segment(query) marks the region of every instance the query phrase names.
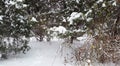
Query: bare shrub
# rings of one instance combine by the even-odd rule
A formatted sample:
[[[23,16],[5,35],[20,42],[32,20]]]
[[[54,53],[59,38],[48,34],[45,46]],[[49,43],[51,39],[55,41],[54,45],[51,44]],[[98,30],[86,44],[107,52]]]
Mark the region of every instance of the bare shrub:
[[[90,60],[90,63],[93,63],[97,61],[97,62],[102,63],[106,63],[111,62],[116,63],[116,64],[120,62],[120,37],[119,35],[111,36],[103,36],[103,35],[101,36],[89,37],[85,39],[85,40],[82,45],[81,41],[74,41],[74,42],[73,44],[67,43],[64,42],[64,47],[67,48],[71,49],[70,55],[66,54],[68,55],[65,56],[70,56],[69,58],[67,57],[66,60],[68,62],[67,60],[72,60],[70,61],[75,63],[73,64],[80,64],[80,65],[85,62],[87,63],[87,60]],[[64,49],[63,50],[64,52]]]

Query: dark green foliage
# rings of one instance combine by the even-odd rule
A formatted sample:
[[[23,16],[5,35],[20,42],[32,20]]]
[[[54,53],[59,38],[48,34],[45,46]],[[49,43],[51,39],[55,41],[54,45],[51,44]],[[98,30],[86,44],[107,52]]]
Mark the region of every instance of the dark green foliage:
[[[43,37],[47,36],[49,41],[52,36],[50,34],[52,33],[47,29],[54,27],[54,26],[58,27],[59,26],[63,26],[67,29],[66,33],[62,34],[64,33],[57,34],[62,38],[68,38],[70,43],[73,43],[73,40],[85,34],[92,36],[93,36],[93,39],[99,43],[94,44],[93,45],[98,48],[92,48],[91,53],[92,55],[92,50],[98,55],[97,58],[99,60],[98,58],[100,58],[104,56],[104,53],[99,54],[99,48],[103,48],[103,50],[105,51],[109,51],[105,49],[104,48],[107,47],[108,47],[111,42],[111,38],[113,40],[118,40],[120,35],[120,26],[119,28],[120,22],[120,7],[119,3],[115,5],[112,4],[116,2],[113,0],[105,0],[98,2],[98,0],[78,0],[78,2],[75,1],[77,0],[24,0],[23,2],[19,2],[16,4],[7,4],[4,2],[8,0],[0,1],[0,16],[2,16],[2,20],[0,20],[0,25],[1,47],[0,45],[1,49],[0,50],[4,52],[1,53],[10,52],[13,50],[15,50],[14,52],[20,51],[22,50],[24,54],[24,50],[25,52],[27,47],[29,50],[29,48],[27,45],[27,41],[21,38],[23,35],[26,39],[26,37],[29,37],[31,27],[32,29],[32,31],[38,36],[40,41],[43,40]],[[80,13],[82,13],[83,14],[79,17],[75,19],[74,19],[72,24],[70,24],[69,18],[73,12]],[[13,43],[14,45],[9,44],[3,41],[4,40],[9,37],[14,39]],[[38,22],[33,26],[34,22],[32,22],[29,20],[33,17],[35,17]],[[6,45],[11,45],[8,47],[13,47],[8,49],[6,46]],[[105,39],[109,39],[110,43],[105,41],[107,40]],[[17,4],[19,7],[18,9],[16,6]],[[23,7],[23,5],[28,5],[25,7]],[[92,20],[87,20],[90,18]],[[63,21],[64,19],[65,21],[65,22]]]
[[[86,0],[78,0],[78,2],[75,1],[77,0],[35,0],[37,1],[29,0],[25,0],[23,3],[28,5],[27,7],[28,13],[35,17],[38,21],[40,25],[44,25],[42,23],[44,22],[44,24],[48,28],[55,26],[59,26],[59,25],[63,26],[69,31],[73,31],[77,29],[83,30],[87,31],[84,33],[88,33],[93,35],[97,34],[95,32],[97,29],[98,31],[101,23],[102,25],[107,23],[108,26],[109,26],[108,23],[109,24],[111,20],[108,19],[113,19],[113,15],[114,16],[116,11],[118,11],[117,8],[118,7],[112,4],[116,1],[108,0],[106,0],[98,2],[98,0],[97,1],[95,0],[90,0],[92,1]],[[73,24],[71,25],[70,26],[68,19],[66,18],[70,17],[70,16],[72,12],[76,12],[81,13],[83,14],[83,18],[82,20],[80,16],[79,18],[73,20]],[[93,18],[89,21],[87,21],[88,18]],[[65,21],[67,22],[63,22],[63,19],[67,20]],[[105,29],[107,29],[110,27],[106,27]],[[91,12],[88,11],[92,10],[91,11]],[[92,30],[92,34],[91,32]]]
[[[30,34],[31,28],[33,24],[30,20],[28,16],[28,14],[26,10],[26,7],[24,7],[22,2],[18,2],[15,0],[16,1],[8,0],[1,0],[0,5],[0,18],[1,16],[0,24],[0,54],[16,54],[20,52],[26,53],[25,52],[30,49],[28,45],[27,46],[28,42],[28,38],[30,37]],[[9,1],[14,2],[13,4],[8,2],[11,2]]]

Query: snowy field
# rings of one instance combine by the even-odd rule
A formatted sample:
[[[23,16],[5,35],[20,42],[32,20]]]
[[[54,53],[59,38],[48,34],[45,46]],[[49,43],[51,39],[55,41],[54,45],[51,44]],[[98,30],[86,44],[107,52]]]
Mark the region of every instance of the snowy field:
[[[60,56],[60,51],[59,53],[60,47],[59,49],[61,41],[44,42],[40,42],[35,40],[35,38],[31,38],[30,44],[31,48],[31,50],[25,54],[16,55],[15,57],[10,57],[9,59],[5,60],[1,60],[0,62],[0,66],[64,66],[64,63],[63,58],[64,57]],[[68,66],[70,66],[69,64]]]
[[[64,62],[64,58],[62,55],[61,57],[60,46],[63,41],[61,40],[54,40],[50,42],[47,42],[43,41],[45,42],[40,42],[36,40],[34,39],[36,38],[31,38],[30,41],[29,45],[31,46],[31,50],[25,54],[21,54],[8,58],[10,59],[4,60],[0,60],[0,66],[73,66],[75,65],[65,64]],[[103,65],[99,64],[91,65],[89,66],[115,66],[114,64],[110,63],[108,64]],[[86,63],[84,66],[88,66]],[[120,66],[120,65],[116,65],[119,66]]]

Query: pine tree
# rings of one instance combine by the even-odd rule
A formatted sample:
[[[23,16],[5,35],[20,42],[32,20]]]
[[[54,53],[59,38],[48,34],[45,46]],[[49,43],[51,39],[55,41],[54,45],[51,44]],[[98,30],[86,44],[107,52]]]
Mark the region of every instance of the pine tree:
[[[64,4],[63,6],[64,2],[63,1],[65,0],[57,0],[59,1],[55,0],[25,0],[24,3],[24,4],[28,5],[27,8],[27,12],[35,18],[37,18],[35,19],[39,22],[34,26],[36,27],[33,27],[33,31],[35,34],[36,35],[41,39],[43,39],[43,37],[47,36],[49,42],[51,35],[49,33],[49,28],[56,26],[57,27],[62,24],[62,20],[63,20],[62,16],[64,11]],[[44,28],[43,26],[44,24]],[[39,35],[38,33],[39,31]]]
[[[8,55],[11,54],[18,54],[16,53],[22,52],[24,53],[30,49],[31,48],[27,45],[28,43],[28,39],[30,36],[30,31],[32,26],[32,22],[30,20],[28,16],[28,13],[26,12],[26,8],[22,2],[19,2],[15,0],[0,0],[0,54]]]

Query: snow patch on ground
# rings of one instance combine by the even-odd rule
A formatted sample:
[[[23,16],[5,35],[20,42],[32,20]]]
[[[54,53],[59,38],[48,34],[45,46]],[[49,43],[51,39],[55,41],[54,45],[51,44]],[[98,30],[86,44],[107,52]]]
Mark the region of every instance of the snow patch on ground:
[[[63,41],[58,41],[46,42],[42,41],[44,42],[35,41],[37,40],[34,38],[29,39],[31,40],[30,43],[29,43],[32,49],[28,52],[25,54],[20,54],[13,57],[8,58],[10,59],[0,61],[0,66],[64,66],[64,62],[62,57],[60,55],[60,51],[59,53],[60,47],[59,49],[60,45],[60,43]]]
[[[63,41],[63,40],[55,38],[57,39],[55,40],[50,41],[52,42],[44,42],[46,41],[41,42],[37,41],[33,36],[30,40],[30,41],[29,45],[31,46],[31,50],[25,54],[20,54],[13,56],[12,56],[6,60],[0,60],[0,66],[75,66],[74,64],[65,62],[65,58],[67,58],[62,56],[64,56],[68,53],[69,53],[72,51],[67,48],[62,47],[61,44]],[[94,64],[90,66],[116,66],[112,63],[108,63],[103,65],[103,64],[94,63]],[[84,38],[79,37],[80,40],[86,39]],[[85,65],[80,65],[83,66],[87,66],[89,65],[85,63]],[[75,44],[80,44],[79,42]],[[64,50],[61,49],[63,48]],[[64,54],[61,54],[62,53]]]

